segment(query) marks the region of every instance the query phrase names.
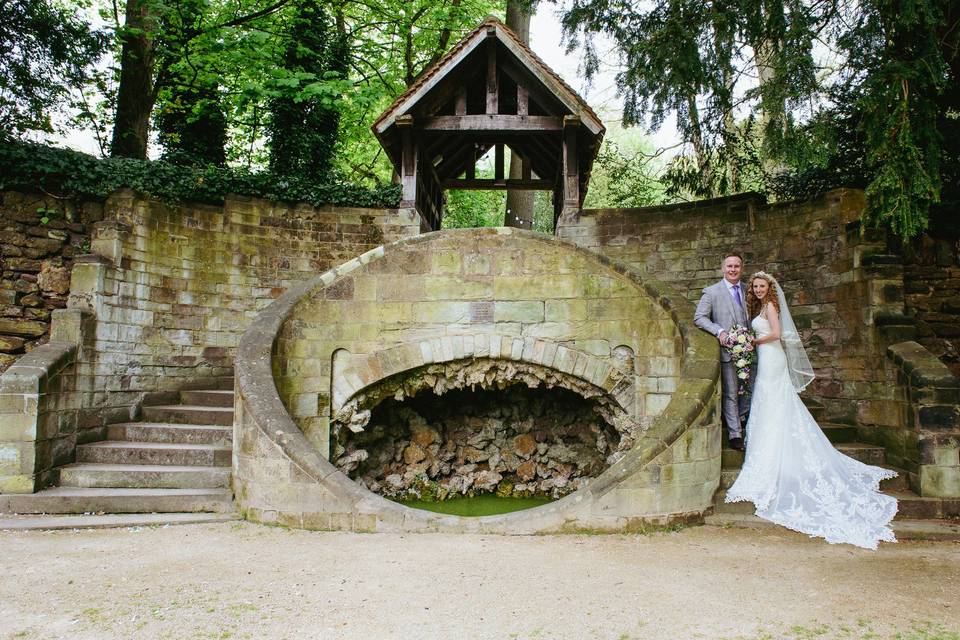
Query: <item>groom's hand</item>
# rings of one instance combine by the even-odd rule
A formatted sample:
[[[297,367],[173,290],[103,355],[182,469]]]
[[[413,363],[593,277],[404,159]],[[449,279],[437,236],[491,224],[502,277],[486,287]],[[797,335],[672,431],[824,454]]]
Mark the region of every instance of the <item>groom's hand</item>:
[[[722,331],[716,336],[721,346],[728,346],[728,336],[726,331]]]

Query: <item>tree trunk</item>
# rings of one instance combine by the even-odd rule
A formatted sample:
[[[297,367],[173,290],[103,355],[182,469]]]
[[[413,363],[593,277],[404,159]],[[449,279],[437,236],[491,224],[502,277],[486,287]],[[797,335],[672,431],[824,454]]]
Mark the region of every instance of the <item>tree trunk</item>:
[[[528,229],[532,229],[533,225],[534,198],[535,192],[531,191],[508,190],[507,195],[504,219],[504,226]],[[537,0],[507,0],[506,24],[526,45],[529,41],[530,21]],[[521,179],[523,175],[523,162],[519,156],[511,152],[510,156],[509,179]]]
[[[127,0],[125,23],[122,33],[121,71],[117,97],[117,103],[111,147],[111,156],[146,159],[150,116],[155,100],[153,81],[154,63],[153,18],[149,11],[149,0]]]
[[[704,146],[698,108],[694,97],[690,96],[687,100],[687,106],[691,123],[691,142],[695,153],[699,174],[702,192],[708,197],[717,197],[712,170],[707,152]]]

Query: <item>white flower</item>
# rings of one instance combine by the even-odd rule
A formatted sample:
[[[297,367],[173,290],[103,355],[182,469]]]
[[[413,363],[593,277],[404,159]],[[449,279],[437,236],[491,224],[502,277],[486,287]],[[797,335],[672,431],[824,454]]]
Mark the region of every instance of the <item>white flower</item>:
[[[742,380],[746,380],[748,378],[748,374],[746,371],[742,371],[738,373],[738,378]]]
[[[743,346],[738,344],[734,346],[732,350],[733,352],[738,354],[742,352],[743,352],[744,348]]]
[[[742,358],[738,360],[735,363],[738,368],[742,368],[746,366],[748,361]]]
[[[737,342],[741,344],[743,344],[747,342],[746,336],[742,335],[738,335],[740,336],[737,336]]]

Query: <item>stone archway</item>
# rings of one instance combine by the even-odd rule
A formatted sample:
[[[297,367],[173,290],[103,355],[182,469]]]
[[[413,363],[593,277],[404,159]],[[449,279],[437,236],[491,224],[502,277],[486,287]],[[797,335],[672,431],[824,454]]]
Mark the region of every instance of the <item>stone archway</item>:
[[[642,433],[645,425],[630,415],[635,396],[632,372],[605,365],[599,358],[543,340],[532,340],[514,350],[511,336],[478,335],[465,342],[462,357],[445,358],[444,353],[462,352],[460,348],[443,349],[443,340],[396,347],[385,359],[392,362],[414,364],[410,369],[385,376],[345,399],[334,393],[331,434],[331,460],[336,467],[366,488],[391,498],[441,498],[490,493],[505,497],[562,497],[586,485],[590,479],[623,457]],[[370,371],[370,356],[355,358],[341,351],[334,359],[334,387],[339,380],[358,379],[357,372]],[[447,408],[451,394],[457,406]]]
[[[244,337],[237,359],[238,401],[235,434],[235,483],[238,503],[248,518],[306,527],[369,530],[494,530],[506,532],[548,531],[581,527],[621,529],[640,522],[696,517],[708,508],[719,479],[719,436],[711,401],[716,385],[715,344],[692,326],[689,304],[657,283],[646,282],[600,256],[547,236],[503,228],[433,233],[381,247],[289,291],[260,315]],[[333,423],[362,425],[365,408],[409,372],[429,373],[431,366],[454,367],[463,384],[491,371],[490,367],[511,367],[509,377],[539,379],[601,400],[613,421],[622,420],[633,445],[586,486],[549,505],[501,516],[462,518],[428,513],[397,505],[361,487],[328,461]]]

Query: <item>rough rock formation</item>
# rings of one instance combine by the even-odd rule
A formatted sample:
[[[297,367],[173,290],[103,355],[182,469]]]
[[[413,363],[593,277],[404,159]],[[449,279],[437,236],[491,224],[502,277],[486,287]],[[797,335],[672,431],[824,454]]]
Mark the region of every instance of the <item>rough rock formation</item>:
[[[597,400],[587,400],[570,391],[513,384],[501,390],[451,390],[440,396],[427,389],[402,401],[389,397],[372,410],[360,432],[342,428],[334,461],[339,468],[367,488],[388,497],[434,499],[494,492],[504,496],[539,496],[560,497],[575,490],[617,458],[622,437],[603,417]]]

